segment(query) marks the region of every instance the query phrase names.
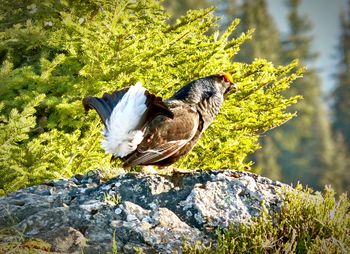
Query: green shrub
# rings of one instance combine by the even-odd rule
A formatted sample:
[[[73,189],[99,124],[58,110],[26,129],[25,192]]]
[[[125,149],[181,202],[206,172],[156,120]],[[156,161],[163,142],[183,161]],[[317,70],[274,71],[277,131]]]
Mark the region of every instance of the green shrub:
[[[235,19],[225,32],[214,32],[218,26],[218,18],[212,14],[213,9],[190,11],[173,25],[168,24],[169,16],[157,1],[134,1],[120,0],[116,1],[92,0],[88,1],[18,0],[15,4],[8,0],[0,8],[0,17],[2,21],[0,28],[0,95],[3,107],[1,127],[5,134],[0,139],[6,157],[1,158],[0,189],[7,192],[52,178],[65,177],[97,168],[110,168],[109,157],[100,149],[101,127],[97,114],[84,114],[81,100],[88,95],[99,95],[141,81],[150,91],[166,98],[186,83],[194,79],[223,71],[230,72],[239,87],[239,92],[229,96],[219,116],[207,131],[193,151],[174,166],[182,168],[228,168],[243,169],[250,164],[245,157],[259,148],[258,139],[260,134],[285,122],[292,117],[293,113],[286,113],[286,108],[297,101],[297,97],[285,98],[282,94],[296,78],[301,77],[301,72],[296,61],[287,66],[276,66],[263,59],[257,59],[251,64],[233,62],[243,42],[251,37],[252,32],[248,31],[237,38],[232,38],[232,33],[239,22]],[[12,112],[22,112],[22,118],[17,127],[26,135],[25,139],[15,138],[9,146],[6,138],[11,134],[17,135],[10,123],[15,117]],[[39,97],[40,104],[34,104],[33,99]]]

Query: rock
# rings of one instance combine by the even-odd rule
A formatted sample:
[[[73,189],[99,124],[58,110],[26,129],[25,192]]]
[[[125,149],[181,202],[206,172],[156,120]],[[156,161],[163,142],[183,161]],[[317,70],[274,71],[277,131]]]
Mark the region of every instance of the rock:
[[[39,238],[51,243],[53,247],[52,248],[53,251],[61,253],[81,253],[81,249],[86,246],[87,239],[84,236],[81,232],[71,227],[59,227],[49,232],[44,232],[40,234],[37,235],[37,238]]]
[[[226,228],[232,223],[238,224],[247,223],[261,214],[263,204],[271,213],[279,210],[283,202],[277,192],[281,190],[282,184],[251,173],[229,170],[221,171],[199,171],[191,173],[178,173],[171,176],[150,175],[130,173],[121,175],[108,181],[102,181],[100,171],[92,171],[85,175],[77,175],[68,180],[56,180],[42,185],[34,186],[14,192],[0,198],[0,227],[13,227],[21,232],[28,238],[42,239],[51,245],[51,250],[60,253],[103,253],[112,252],[113,247],[124,253],[134,253],[138,251],[145,253],[181,253],[184,244],[193,245],[199,241],[204,244],[215,243],[215,228]]]

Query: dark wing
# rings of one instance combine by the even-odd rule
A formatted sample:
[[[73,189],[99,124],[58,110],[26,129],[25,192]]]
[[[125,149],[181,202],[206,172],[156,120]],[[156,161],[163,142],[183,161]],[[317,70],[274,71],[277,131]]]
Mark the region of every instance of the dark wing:
[[[198,113],[190,109],[189,106],[183,106],[186,108],[180,107],[172,110],[174,114],[174,119],[167,118],[163,116],[159,116],[153,119],[148,126],[143,140],[139,145],[136,151],[129,155],[124,162],[124,166],[147,165],[151,165],[156,163],[169,157],[178,151],[190,141],[195,135],[199,126],[199,117]]]
[[[145,95],[147,98],[145,105],[146,104],[147,108],[141,119],[137,129],[143,130],[147,125],[150,122],[159,115],[162,115],[172,119],[174,118],[174,114],[173,113],[167,106],[163,101],[161,97],[156,96],[152,94],[146,90]]]

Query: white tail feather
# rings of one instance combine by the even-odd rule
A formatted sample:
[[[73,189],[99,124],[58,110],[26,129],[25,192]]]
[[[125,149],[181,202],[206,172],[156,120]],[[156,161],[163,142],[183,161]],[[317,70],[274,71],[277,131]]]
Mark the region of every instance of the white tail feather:
[[[144,94],[146,90],[139,81],[133,87],[132,85],[120,101],[114,108],[110,117],[106,122],[106,126],[104,130],[104,140],[102,140],[102,148],[108,153],[121,157],[123,157],[129,154],[136,149],[138,144],[140,144],[143,139],[143,132],[139,130],[135,130],[142,116],[147,108],[145,104],[147,98]]]

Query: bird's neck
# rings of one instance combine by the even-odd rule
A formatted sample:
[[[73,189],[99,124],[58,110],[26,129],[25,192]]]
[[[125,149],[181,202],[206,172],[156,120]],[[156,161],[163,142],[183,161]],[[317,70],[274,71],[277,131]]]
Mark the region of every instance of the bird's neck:
[[[219,112],[222,104],[223,102],[223,96],[219,97],[214,96],[216,97],[210,97],[209,99],[201,101],[196,105],[197,111],[201,114],[202,118],[204,121],[204,126],[203,131],[207,128],[214,119]]]

